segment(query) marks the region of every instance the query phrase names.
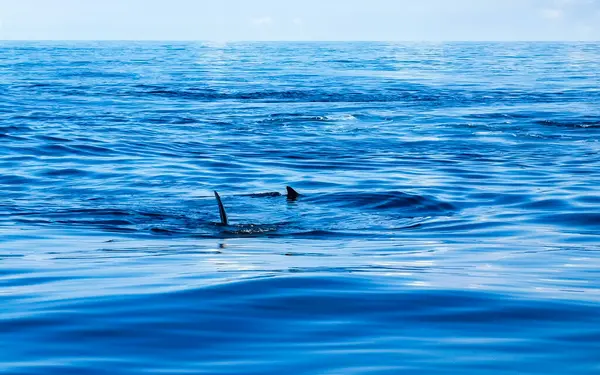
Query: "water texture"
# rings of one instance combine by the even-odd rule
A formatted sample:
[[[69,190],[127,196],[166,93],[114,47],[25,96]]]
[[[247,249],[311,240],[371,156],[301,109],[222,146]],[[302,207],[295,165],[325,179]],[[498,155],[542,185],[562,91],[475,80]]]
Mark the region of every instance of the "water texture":
[[[2,43],[0,52],[0,373],[15,374],[488,374],[599,374],[600,362],[600,44],[588,43],[403,43]],[[213,189],[220,192],[231,222],[221,226]],[[292,201],[283,195],[288,184],[303,194]]]

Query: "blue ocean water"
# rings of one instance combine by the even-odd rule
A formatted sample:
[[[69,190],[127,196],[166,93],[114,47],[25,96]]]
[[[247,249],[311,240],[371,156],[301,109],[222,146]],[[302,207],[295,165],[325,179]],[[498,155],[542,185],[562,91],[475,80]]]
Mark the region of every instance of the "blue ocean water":
[[[600,44],[594,43],[85,43],[2,43],[0,52],[0,373],[15,374],[442,374],[599,374],[600,365]],[[220,191],[231,225],[221,227],[213,190]],[[295,201],[279,196],[249,194],[284,191],[288,184],[303,194]]]

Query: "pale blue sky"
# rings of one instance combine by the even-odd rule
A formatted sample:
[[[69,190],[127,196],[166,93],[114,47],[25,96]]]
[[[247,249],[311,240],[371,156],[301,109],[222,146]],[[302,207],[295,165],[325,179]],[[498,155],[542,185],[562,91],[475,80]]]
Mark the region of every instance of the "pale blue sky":
[[[21,40],[38,39],[49,40],[214,40],[218,41],[241,40],[387,40],[391,41],[494,40],[600,40],[600,0],[213,0],[0,0],[0,39]]]

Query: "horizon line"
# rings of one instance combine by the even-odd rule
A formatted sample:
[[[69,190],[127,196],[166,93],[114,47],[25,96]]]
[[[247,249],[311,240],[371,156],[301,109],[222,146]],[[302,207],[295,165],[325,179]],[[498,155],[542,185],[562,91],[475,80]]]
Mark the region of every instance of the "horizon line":
[[[0,39],[0,42],[189,42],[212,43],[600,43],[600,40],[592,40],[570,39],[559,40],[543,39],[504,40],[500,39],[480,40],[436,40],[432,39],[414,40],[380,40],[376,39],[370,40],[295,40],[260,39],[254,40],[235,39],[227,40],[194,39]]]

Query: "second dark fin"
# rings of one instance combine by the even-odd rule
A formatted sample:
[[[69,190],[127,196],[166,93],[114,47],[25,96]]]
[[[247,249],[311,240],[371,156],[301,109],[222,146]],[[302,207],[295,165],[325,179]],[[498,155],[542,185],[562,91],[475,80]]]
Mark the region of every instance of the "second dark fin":
[[[296,200],[300,194],[292,188],[290,186],[286,186],[287,194],[287,199],[290,200]]]
[[[226,212],[223,205],[220,197],[217,191],[214,191],[215,197],[217,201],[218,204],[220,217],[221,221],[221,225],[228,225],[228,220]]]

